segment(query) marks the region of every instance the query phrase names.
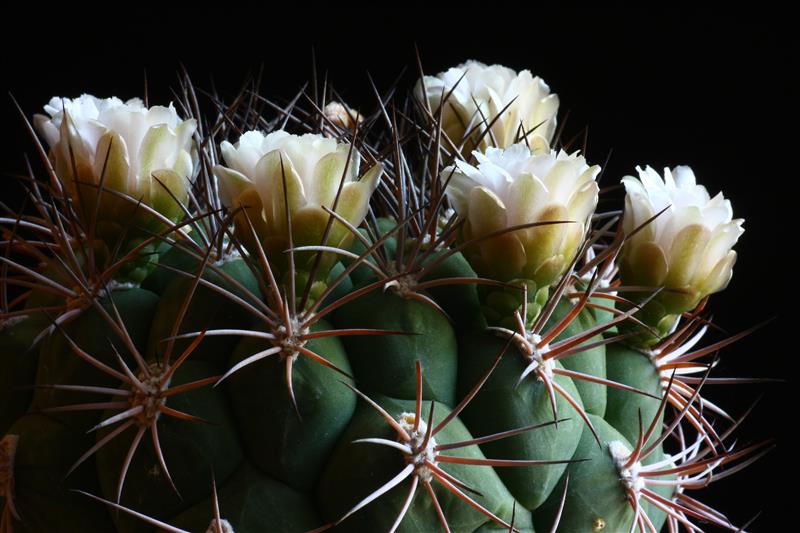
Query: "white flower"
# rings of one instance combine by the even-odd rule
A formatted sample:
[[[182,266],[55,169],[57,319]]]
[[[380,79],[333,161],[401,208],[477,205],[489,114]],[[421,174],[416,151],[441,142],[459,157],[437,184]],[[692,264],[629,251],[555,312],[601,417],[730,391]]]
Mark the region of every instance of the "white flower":
[[[124,193],[153,207],[171,218],[181,215],[181,209],[164,189],[165,185],[182,203],[186,199],[194,174],[193,146],[192,137],[197,125],[194,119],[182,120],[172,105],[147,107],[138,98],[123,102],[116,97],[101,99],[85,94],[75,99],[54,97],[44,108],[48,115],[34,115],[34,125],[50,146],[50,155],[61,183],[77,202],[97,195],[97,188],[81,184],[99,185],[102,181],[104,188]]]
[[[274,254],[284,254],[288,241],[288,233],[286,207],[288,203],[294,245],[320,245],[330,216],[321,207],[333,208],[340,182],[345,179],[334,211],[356,227],[366,217],[370,196],[377,186],[383,166],[376,163],[359,181],[360,155],[348,145],[320,135],[310,134],[299,136],[280,130],[266,135],[258,131],[249,131],[243,134],[235,146],[227,141],[221,142],[221,150],[227,166],[217,165],[214,170],[219,180],[221,200],[231,209],[245,207],[249,223],[241,211],[237,217],[237,230],[247,243],[251,236],[250,223],[252,223],[259,239],[266,250]],[[336,221],[326,244],[333,246],[343,246],[352,236],[345,226]],[[284,179],[286,184],[286,197],[284,197]]]
[[[598,199],[598,187],[595,179],[601,168],[587,165],[583,156],[548,150],[533,154],[523,142],[504,149],[488,148],[485,154],[472,152],[478,162],[477,167],[461,161],[443,171],[442,179],[449,180],[446,193],[454,209],[465,221],[462,232],[462,240],[469,240],[515,226],[544,221],[571,221],[518,230],[481,240],[464,251],[476,270],[486,276],[503,280],[520,279],[533,280],[540,288],[549,285],[561,274],[577,252]]]
[[[637,168],[639,179],[628,175],[621,180],[627,191],[623,228],[627,236],[663,209],[667,209],[634,235],[628,238],[623,248],[620,265],[623,283],[670,288],[681,292],[662,292],[658,298],[668,313],[678,313],[692,309],[704,296],[724,289],[730,280],[737,253],[731,249],[743,232],[743,219],[732,219],[732,204],[719,193],[712,199],[704,186],[697,184],[693,171],[687,166],[679,166],[671,170],[665,167],[663,179],[651,166]]]
[[[526,137],[530,144],[534,137],[540,137],[549,144],[552,140],[555,131],[557,110],[559,104],[557,95],[551,94],[548,86],[541,78],[532,76],[529,70],[516,71],[500,65],[488,65],[475,61],[468,61],[435,76],[426,76],[417,85],[415,91],[418,99],[427,98],[435,117],[438,108],[444,103],[442,110],[442,122],[444,130],[452,142],[458,146],[466,135],[473,140],[467,147],[484,149],[490,146],[506,148]],[[491,123],[491,133],[483,135]],[[474,143],[480,136],[480,142]]]

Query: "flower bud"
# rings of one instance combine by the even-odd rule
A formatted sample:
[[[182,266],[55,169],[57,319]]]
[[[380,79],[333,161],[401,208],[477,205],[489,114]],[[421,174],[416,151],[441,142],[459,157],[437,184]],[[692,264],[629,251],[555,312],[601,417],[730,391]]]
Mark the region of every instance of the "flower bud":
[[[459,147],[465,141],[464,155],[475,149],[484,151],[489,147],[507,148],[525,139],[532,145],[534,137],[539,137],[549,144],[555,132],[558,98],[541,78],[532,76],[529,70],[516,71],[500,65],[489,66],[476,61],[468,61],[435,76],[426,76],[416,85],[415,94],[421,102],[426,98],[435,117],[441,106],[443,129],[452,143]],[[491,125],[490,132],[486,129]]]
[[[743,232],[743,219],[732,219],[732,204],[719,193],[711,199],[704,186],[697,184],[693,171],[687,166],[679,166],[671,170],[665,167],[663,178],[650,166],[637,168],[639,179],[628,175],[621,180],[627,192],[623,228],[627,236],[620,258],[620,273],[623,285],[640,285],[667,289],[656,295],[655,302],[662,307],[661,314],[672,315],[691,310],[707,295],[723,290],[730,280],[737,253],[731,249]],[[663,210],[665,210],[648,224],[644,222]],[[644,224],[637,233],[630,235]]]
[[[123,102],[116,97],[101,99],[85,94],[75,99],[54,97],[44,108],[48,115],[34,115],[34,125],[50,146],[50,157],[61,185],[84,211],[91,212],[98,194],[98,186],[125,194],[153,208],[173,221],[179,219],[183,212],[178,202],[185,204],[194,175],[194,148],[192,137],[197,125],[194,119],[182,120],[172,105],[147,107],[138,98]],[[101,201],[101,218],[123,218],[128,210],[120,212],[121,202],[106,194]]]
[[[355,129],[356,125],[362,123],[365,118],[359,112],[338,101],[332,101],[323,108],[323,116],[334,125],[345,130],[351,130]]]
[[[446,192],[452,206],[464,221],[461,232],[461,241],[468,241],[516,226],[546,221],[566,221],[507,232],[471,244],[465,250],[465,254],[475,270],[482,276],[502,281],[521,279],[533,281],[539,288],[550,286],[562,274],[577,252],[598,199],[598,187],[595,180],[600,170],[599,166],[589,166],[582,156],[544,148],[533,154],[523,142],[504,149],[488,148],[485,154],[473,151],[477,166],[460,161],[443,171],[442,179],[449,180]]]
[[[358,226],[366,216],[371,195],[376,188],[382,173],[382,164],[373,165],[359,180],[360,154],[348,145],[317,134],[293,135],[281,130],[266,135],[258,131],[249,131],[243,134],[236,145],[224,141],[220,147],[227,166],[217,165],[214,170],[219,180],[221,198],[224,204],[233,210],[243,208],[236,216],[237,234],[253,250],[251,223],[261,245],[277,268],[285,267],[285,252],[289,247],[289,222],[294,246],[321,245],[330,216],[322,207],[331,209],[354,226]],[[336,220],[333,224],[326,245],[340,247],[347,246],[352,239],[352,233],[341,223]],[[300,254],[295,268],[302,270],[310,267],[310,254]],[[337,203],[336,198],[342,179],[344,181]]]

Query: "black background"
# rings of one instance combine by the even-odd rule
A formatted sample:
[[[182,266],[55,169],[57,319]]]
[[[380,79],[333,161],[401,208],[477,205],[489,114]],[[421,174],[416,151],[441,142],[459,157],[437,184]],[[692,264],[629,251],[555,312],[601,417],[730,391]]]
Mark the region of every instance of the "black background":
[[[788,436],[798,416],[793,372],[798,343],[794,323],[797,224],[789,220],[798,214],[795,102],[798,87],[791,80],[797,67],[796,40],[788,12],[720,13],[715,11],[543,10],[534,5],[505,7],[489,2],[475,6],[463,4],[453,11],[399,4],[390,9],[309,6],[294,13],[225,8],[202,14],[194,6],[166,14],[159,10],[120,14],[101,22],[95,18],[104,11],[69,16],[72,7],[46,13],[19,14],[11,21],[18,31],[2,34],[0,113],[0,170],[10,173],[23,171],[23,152],[34,153],[21,122],[5,93],[10,90],[30,116],[54,95],[74,97],[83,92],[125,98],[141,95],[146,69],[151,102],[168,101],[179,63],[185,64],[197,85],[208,88],[211,77],[222,94],[233,95],[248,72],[264,64],[263,94],[288,98],[310,77],[312,45],[320,68],[353,105],[373,105],[367,71],[381,90],[388,87],[405,66],[408,70],[400,85],[407,88],[416,74],[414,44],[418,45],[426,73],[433,74],[470,58],[520,69],[528,68],[544,78],[561,99],[560,118],[569,110],[566,138],[588,126],[588,159],[599,164],[614,150],[603,176],[603,186],[614,184],[638,164],[664,165],[689,164],[713,195],[721,189],[733,203],[735,216],[745,218],[746,231],[736,247],[740,255],[729,289],[711,299],[716,323],[734,333],[774,316],[777,320],[725,351],[719,374],[784,378],[787,383],[706,391],[734,413],[741,413],[762,391],[766,395],[741,431],[740,443],[775,437],[779,447],[749,469],[712,487],[702,496],[740,525],[762,510],[751,531],[796,530],[787,517],[797,514],[789,502],[797,446]],[[3,201],[16,204],[18,195],[7,176],[0,176]]]

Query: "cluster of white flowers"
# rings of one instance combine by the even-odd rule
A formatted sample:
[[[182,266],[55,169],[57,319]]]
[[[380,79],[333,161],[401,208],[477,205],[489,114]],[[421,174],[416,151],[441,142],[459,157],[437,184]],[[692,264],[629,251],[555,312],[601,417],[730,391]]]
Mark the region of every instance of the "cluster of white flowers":
[[[181,217],[194,178],[195,148],[192,137],[196,127],[195,119],[183,120],[172,105],[147,107],[138,98],[124,102],[117,98],[99,99],[89,94],[75,99],[53,98],[45,108],[47,115],[35,115],[34,124],[50,147],[50,157],[59,181],[77,204],[94,200],[100,187],[128,196],[131,205],[141,202],[174,219]],[[367,212],[370,197],[382,174],[382,164],[373,165],[359,180],[361,157],[351,146],[320,135],[307,134],[300,136],[278,131],[266,135],[258,131],[247,131],[236,144],[222,142],[221,150],[227,166],[217,165],[214,171],[219,180],[222,202],[231,209],[246,208],[247,216],[240,212],[235,218],[247,242],[251,232],[244,219],[248,216],[265,248],[274,253],[284,252],[286,242],[287,221],[291,220],[295,244],[319,244],[330,216],[323,208],[335,208],[336,213],[356,226],[362,222]],[[345,226],[337,222],[330,233],[329,245],[341,245],[351,236]],[[285,182],[289,213],[287,218],[283,188]],[[113,199],[105,199],[106,205],[119,206]]]
[[[446,193],[454,210],[464,219],[463,240],[496,234],[469,247],[467,254],[478,272],[503,279],[523,278],[546,284],[556,279],[576,253],[588,221],[596,208],[598,190],[595,180],[600,167],[588,165],[583,157],[550,149],[559,101],[543,81],[526,70],[518,73],[505,67],[470,61],[434,76],[425,76],[415,89],[418,99],[426,98],[434,114],[441,112],[443,130],[455,144],[480,137],[480,142],[470,144],[475,165],[459,159],[442,173],[449,181]],[[639,169],[639,180],[629,175],[622,179],[627,192],[623,229],[629,236],[623,248],[620,264],[623,283],[675,289],[658,298],[670,313],[690,310],[705,296],[723,289],[729,281],[737,254],[731,249],[742,233],[742,219],[733,219],[731,204],[720,193],[712,199],[688,166],[678,166],[672,171],[665,169],[663,180],[652,168]],[[505,228],[557,219],[570,222],[501,233]],[[664,212],[646,225],[647,220],[666,208]]]
[[[543,80],[526,70],[516,72],[506,67],[470,61],[434,76],[425,76],[416,87],[416,96],[428,104],[452,142],[471,149],[471,160],[458,159],[441,173],[449,202],[464,222],[461,241],[471,241],[465,252],[479,273],[499,279],[528,279],[543,287],[557,280],[578,251],[598,201],[598,165],[589,165],[582,155],[551,149],[559,101]],[[45,108],[47,115],[36,115],[33,122],[50,147],[51,160],[62,185],[80,203],[82,184],[97,185],[126,194],[174,218],[181,214],[171,198],[185,201],[194,176],[194,119],[182,120],[172,105],[147,107],[139,100],[100,99],[87,94],[75,99],[53,98]],[[235,144],[225,141],[220,145],[225,164],[214,167],[224,205],[240,211],[236,224],[251,224],[267,250],[286,245],[289,221],[296,244],[318,244],[329,218],[324,208],[331,209],[357,227],[363,220],[383,170],[378,163],[359,179],[361,156],[351,146],[322,135],[248,131]],[[731,249],[743,232],[741,219],[733,219],[731,204],[720,193],[712,199],[688,167],[679,166],[660,175],[650,167],[638,168],[639,178],[626,176],[622,180],[627,192],[623,229],[628,236],[619,260],[623,283],[678,289],[683,296],[665,300],[672,313],[692,308],[703,297],[726,287],[737,254]],[[347,230],[339,223],[329,243],[337,247],[347,239]],[[339,104],[325,109],[328,114],[346,109]],[[530,226],[506,232],[509,227]]]

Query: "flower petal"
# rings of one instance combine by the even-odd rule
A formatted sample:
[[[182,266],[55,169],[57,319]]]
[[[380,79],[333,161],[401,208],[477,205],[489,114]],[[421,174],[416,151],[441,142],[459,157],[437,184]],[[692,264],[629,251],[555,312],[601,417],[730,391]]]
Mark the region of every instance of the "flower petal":
[[[669,267],[667,256],[658,244],[652,241],[637,243],[624,259],[628,264],[626,269],[629,277],[625,282],[635,285],[641,285],[656,288],[661,287],[668,273]]]
[[[682,287],[689,284],[701,260],[707,244],[711,236],[711,232],[701,224],[692,224],[681,229],[675,237],[668,253],[669,273],[665,281],[667,287]]]
[[[98,183],[103,182],[104,188],[121,192],[127,193],[129,167],[128,152],[125,140],[116,132],[110,131],[101,137],[96,149],[97,157],[94,164],[94,172],[98,179]]]
[[[254,187],[253,183],[244,175],[235,170],[220,165],[216,165],[213,170],[218,180],[220,198],[224,206],[232,207],[235,201],[244,191]]]
[[[261,158],[256,166],[255,184],[263,203],[267,222],[273,228],[276,234],[285,235],[287,231],[287,207],[289,212],[293,212],[306,204],[303,182],[289,159],[279,150],[275,150],[266,154]],[[284,191],[284,180],[286,186]]]
[[[308,195],[308,202],[315,205],[331,207],[342,180],[348,181],[345,173],[345,169],[347,165],[347,153],[338,150],[321,158],[314,169],[314,175],[312,180],[309,180]]]
[[[183,210],[188,198],[188,191],[192,184],[187,177],[168,169],[160,169],[153,171],[150,175],[151,179],[150,190],[150,205],[157,211],[172,220],[178,220],[183,214]]]
[[[468,215],[470,224],[476,236],[483,236],[494,232],[503,230],[507,226],[506,213],[506,208],[501,199],[493,192],[485,187],[476,187],[471,190],[469,198],[469,202]]]

